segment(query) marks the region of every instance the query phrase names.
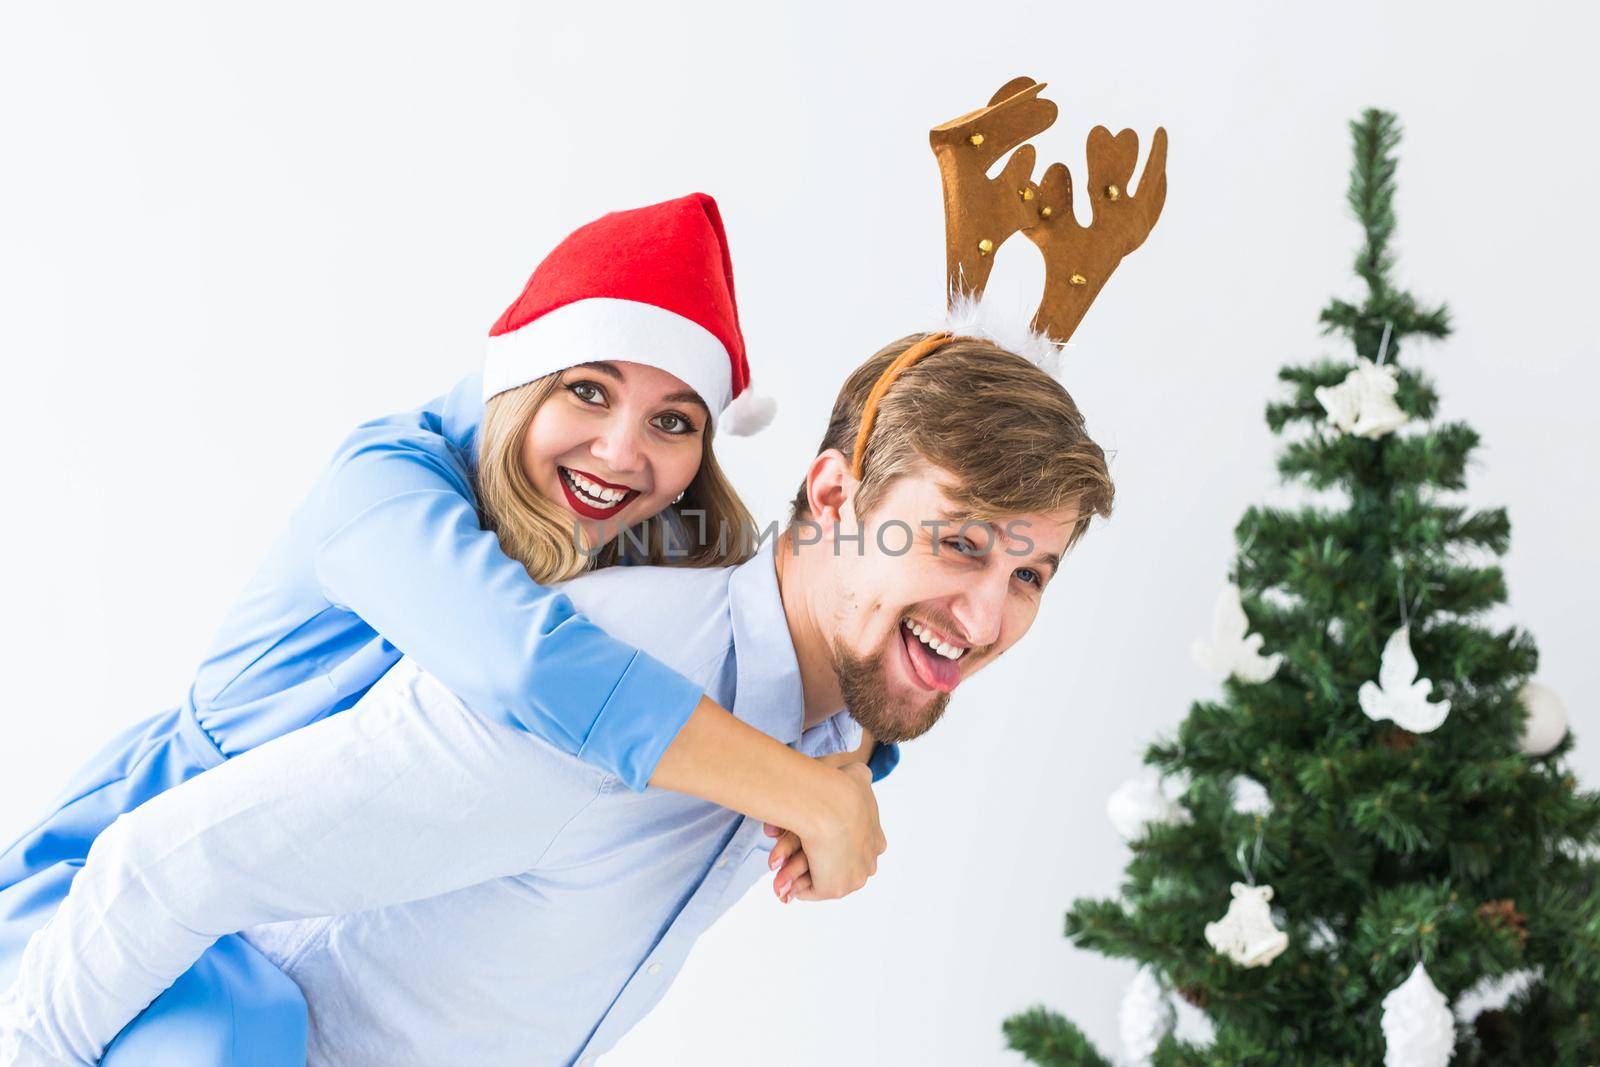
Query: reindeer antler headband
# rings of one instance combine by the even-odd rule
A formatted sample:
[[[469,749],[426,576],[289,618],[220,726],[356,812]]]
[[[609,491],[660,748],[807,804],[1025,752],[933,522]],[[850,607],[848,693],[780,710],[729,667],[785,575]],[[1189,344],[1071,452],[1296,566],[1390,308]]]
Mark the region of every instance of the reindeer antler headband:
[[[1047,268],[1041,301],[1029,327],[1036,336],[1012,347],[1065,344],[1121,259],[1141,245],[1160,215],[1166,196],[1166,131],[1158,126],[1135,196],[1127,187],[1138,160],[1138,135],[1128,128],[1113,136],[1105,126],[1096,126],[1088,136],[1086,152],[1092,223],[1081,227],[1073,212],[1073,181],[1066,165],[1051,163],[1038,184],[1032,180],[1036,149],[1025,141],[1049,128],[1057,117],[1057,105],[1038,96],[1046,85],[1020,76],[1000,87],[986,106],[931,129],[930,140],[942,177],[946,238],[947,295],[950,307],[977,301],[987,283],[1000,245],[1020,231],[1038,247]],[[892,361],[875,384],[864,405],[852,462],[854,476],[861,478],[865,452],[880,401],[901,373],[920,359],[959,337],[948,330],[925,337]],[[991,166],[1012,149],[1017,149],[995,179],[986,177]]]

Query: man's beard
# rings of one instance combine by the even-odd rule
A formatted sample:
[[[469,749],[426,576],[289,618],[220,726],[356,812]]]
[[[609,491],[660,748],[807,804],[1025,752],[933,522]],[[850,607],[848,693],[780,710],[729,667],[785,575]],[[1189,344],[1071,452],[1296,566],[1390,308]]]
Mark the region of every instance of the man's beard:
[[[860,657],[849,652],[837,638],[832,645],[832,663],[847,709],[856,722],[879,742],[886,744],[909,741],[927,732],[940,718],[948,705],[950,693],[933,692],[915,717],[907,714],[911,709],[906,698],[892,696],[886,682],[886,657],[894,652],[892,646],[887,644],[884,652],[872,657]]]

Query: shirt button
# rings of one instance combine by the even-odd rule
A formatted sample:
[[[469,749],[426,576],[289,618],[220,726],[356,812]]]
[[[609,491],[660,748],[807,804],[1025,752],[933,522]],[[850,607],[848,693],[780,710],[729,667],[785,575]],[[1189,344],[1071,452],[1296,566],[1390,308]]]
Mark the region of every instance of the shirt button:
[[[647,969],[648,973],[652,975],[658,974],[662,970],[662,965],[658,962],[652,962]]]
[[[722,856],[716,861],[715,866],[717,868],[724,868],[727,866],[728,860],[726,856]]]
[[[596,1062],[594,1056],[584,1056],[579,1062],[579,1067],[593,1067],[594,1063]]]

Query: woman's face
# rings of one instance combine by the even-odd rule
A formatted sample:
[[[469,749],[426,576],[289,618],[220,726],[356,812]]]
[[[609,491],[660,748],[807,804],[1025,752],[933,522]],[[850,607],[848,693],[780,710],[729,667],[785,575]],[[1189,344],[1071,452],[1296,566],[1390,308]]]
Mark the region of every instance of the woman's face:
[[[657,514],[685,490],[699,470],[709,413],[700,397],[680,379],[660,369],[632,362],[606,361],[581,364],[562,372],[560,383],[531,419],[520,452],[525,473],[543,495],[569,512],[590,546],[606,544],[624,528]]]

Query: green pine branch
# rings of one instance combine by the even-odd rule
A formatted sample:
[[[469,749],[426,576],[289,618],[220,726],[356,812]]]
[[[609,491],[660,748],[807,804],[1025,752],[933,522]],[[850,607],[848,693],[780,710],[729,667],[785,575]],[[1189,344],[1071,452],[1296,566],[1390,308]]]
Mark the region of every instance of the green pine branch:
[[[1034,1006],[1004,1022],[1002,1029],[1010,1048],[1023,1054],[1030,1062],[1046,1067],[1113,1067],[1112,1063],[1101,1055],[1077,1027],[1059,1015],[1042,1006]]]
[[[1397,162],[1395,150],[1400,138],[1399,118],[1390,112],[1370,108],[1350,124],[1354,150],[1347,201],[1364,234],[1354,265],[1357,276],[1367,284],[1366,298],[1359,306],[1335,298],[1320,315],[1326,332],[1340,331],[1352,339],[1357,352],[1375,361],[1379,353],[1386,325],[1391,330],[1386,359],[1397,357],[1402,340],[1413,335],[1440,339],[1450,332],[1449,313],[1444,307],[1425,308],[1410,294],[1396,289],[1392,276],[1396,258],[1390,246],[1396,224],[1394,208]]]

